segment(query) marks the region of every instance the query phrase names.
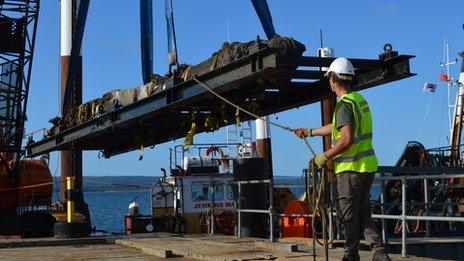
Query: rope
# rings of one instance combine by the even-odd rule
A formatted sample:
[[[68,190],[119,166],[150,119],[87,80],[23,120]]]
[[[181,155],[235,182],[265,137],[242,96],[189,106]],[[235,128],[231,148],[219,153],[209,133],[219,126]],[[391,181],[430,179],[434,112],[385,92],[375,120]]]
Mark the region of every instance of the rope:
[[[13,188],[4,188],[0,189],[1,192],[6,191],[12,191],[16,190],[32,188],[46,186],[54,184],[54,182],[45,182],[47,183],[36,184],[32,185],[24,186]]]
[[[418,133],[416,137],[416,140],[419,140],[420,135],[421,136],[423,128],[429,112],[430,107],[434,97],[434,96],[433,94],[429,100],[427,108],[423,119],[419,129]]]
[[[193,80],[195,81],[201,86],[221,100],[228,104],[237,109],[237,111],[241,111],[255,118],[255,119],[259,119],[271,125],[273,125],[284,130],[294,133],[295,129],[280,124],[269,120],[264,117],[259,116],[235,104],[219,94],[206,84],[200,81],[194,75]],[[303,138],[304,142],[311,152],[313,156],[317,156],[315,152],[310,145],[306,138]]]
[[[310,160],[308,164],[308,173],[312,175],[314,182],[313,189],[311,195],[311,204],[313,207],[313,217],[311,223],[313,234],[312,240],[313,248],[313,260],[316,260],[316,242],[320,245],[324,246],[325,260],[328,260],[328,246],[333,243],[334,238],[329,242],[327,237],[329,222],[328,224],[327,207],[326,197],[327,195],[327,178],[323,170],[320,176],[320,181],[316,185],[316,176],[318,172],[317,166],[315,165],[314,161]],[[322,231],[317,231],[315,221],[318,214],[322,221]],[[322,233],[323,243],[317,237],[317,235],[321,235]],[[332,203],[330,199],[329,204],[332,210]],[[306,192],[309,194],[309,191]]]
[[[194,75],[193,80],[195,81],[199,84],[204,88],[223,101],[227,103],[238,110],[243,112],[257,119],[259,119],[284,130],[290,131],[291,132],[295,132],[295,129],[276,123],[255,114],[233,103],[227,99],[223,97],[216,92],[212,90],[209,86],[204,83],[200,81]]]

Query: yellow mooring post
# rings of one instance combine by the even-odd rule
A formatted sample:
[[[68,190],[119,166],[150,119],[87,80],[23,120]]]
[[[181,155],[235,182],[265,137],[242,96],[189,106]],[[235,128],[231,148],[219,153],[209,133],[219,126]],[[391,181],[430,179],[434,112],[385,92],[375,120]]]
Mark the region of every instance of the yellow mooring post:
[[[72,223],[74,220],[74,201],[73,197],[74,191],[74,185],[75,177],[73,176],[67,176],[67,195],[66,200],[67,198],[67,221],[68,223]]]

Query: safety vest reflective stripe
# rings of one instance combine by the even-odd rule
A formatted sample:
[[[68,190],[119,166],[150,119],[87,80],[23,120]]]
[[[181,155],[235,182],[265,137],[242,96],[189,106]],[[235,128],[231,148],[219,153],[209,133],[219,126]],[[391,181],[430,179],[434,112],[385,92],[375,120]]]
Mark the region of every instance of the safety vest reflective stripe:
[[[368,133],[364,134],[358,135],[358,137],[355,137],[353,143],[357,143],[365,140],[372,139],[372,133]],[[333,144],[337,141],[334,139],[332,139],[332,142]]]
[[[362,158],[374,155],[376,154],[372,148],[371,150],[363,151],[353,156],[343,156],[334,158],[334,162],[339,163],[345,163],[354,162],[359,160]]]

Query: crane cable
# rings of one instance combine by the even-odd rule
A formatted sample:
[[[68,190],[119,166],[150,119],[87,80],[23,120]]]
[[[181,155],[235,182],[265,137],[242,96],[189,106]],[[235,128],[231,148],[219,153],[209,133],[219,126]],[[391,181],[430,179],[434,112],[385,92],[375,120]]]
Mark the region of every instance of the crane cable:
[[[326,237],[327,228],[323,228],[323,244],[316,238],[315,221],[316,213],[319,213],[324,221],[325,225],[328,226],[327,217],[327,208],[325,200],[321,200],[326,193],[325,189],[326,187],[326,177],[322,172],[321,179],[318,185],[314,184],[313,189],[312,197],[313,213],[312,223],[313,235],[313,255],[314,261],[316,257],[315,254],[315,244],[316,240],[320,245],[325,245],[325,256],[328,261],[328,245],[334,240],[332,239],[329,243]],[[237,111],[241,111],[257,119],[259,119],[271,125],[273,125],[281,129],[294,133],[295,129],[280,124],[269,120],[255,114],[233,103],[213,90],[206,84],[197,79],[195,75],[191,78],[196,82],[202,87],[215,96],[226,103],[237,109]],[[314,176],[318,169],[314,166],[314,163],[311,159],[308,164],[308,170],[312,170]],[[310,145],[306,138],[302,138],[313,156],[314,157],[317,155]],[[309,191],[305,192],[308,193]]]

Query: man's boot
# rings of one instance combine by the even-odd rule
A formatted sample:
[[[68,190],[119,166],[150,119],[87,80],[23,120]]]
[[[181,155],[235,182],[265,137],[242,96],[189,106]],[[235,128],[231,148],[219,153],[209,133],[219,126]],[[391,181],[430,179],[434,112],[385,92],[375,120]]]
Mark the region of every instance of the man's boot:
[[[383,247],[382,249],[376,250],[374,252],[372,260],[375,261],[391,261],[391,260],[386,251]]]
[[[345,247],[344,254],[341,260],[344,261],[359,261],[360,259],[359,253],[357,253],[353,251],[350,252],[348,248],[346,248]]]
[[[342,257],[341,261],[360,261],[360,257],[359,255],[353,256],[351,256],[346,254]]]

